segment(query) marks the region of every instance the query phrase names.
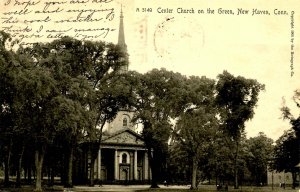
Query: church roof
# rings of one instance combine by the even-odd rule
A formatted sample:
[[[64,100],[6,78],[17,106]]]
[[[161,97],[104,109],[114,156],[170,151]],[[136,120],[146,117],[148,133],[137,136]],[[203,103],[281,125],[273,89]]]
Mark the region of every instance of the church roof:
[[[102,141],[102,144],[111,145],[130,145],[141,146],[145,146],[144,140],[142,136],[139,134],[130,129],[126,128],[121,130],[120,130],[109,136],[105,136]]]

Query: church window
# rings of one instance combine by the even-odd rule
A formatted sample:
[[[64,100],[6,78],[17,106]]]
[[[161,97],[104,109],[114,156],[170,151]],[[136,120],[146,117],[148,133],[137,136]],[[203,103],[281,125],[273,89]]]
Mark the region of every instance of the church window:
[[[122,156],[122,163],[127,163],[127,154],[124,153]]]
[[[128,121],[126,117],[124,117],[123,120],[123,127],[127,127],[128,125]]]

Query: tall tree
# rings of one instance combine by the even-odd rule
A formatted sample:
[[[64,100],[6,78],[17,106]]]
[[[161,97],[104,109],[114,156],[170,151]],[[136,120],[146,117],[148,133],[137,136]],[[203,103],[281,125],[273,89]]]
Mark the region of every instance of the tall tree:
[[[0,147],[1,151],[0,152],[1,160],[4,164],[5,178],[4,183],[7,187],[9,184],[9,166],[11,150],[11,141],[12,135],[10,131],[13,126],[13,121],[11,105],[12,105],[11,96],[12,91],[14,86],[10,82],[11,76],[13,73],[13,69],[14,57],[13,53],[7,50],[5,46],[6,42],[8,42],[10,38],[9,34],[3,33],[5,32],[0,31],[0,76],[0,125]]]
[[[264,89],[264,86],[253,79],[247,79],[241,76],[235,77],[226,71],[218,76],[217,89],[217,95],[216,102],[219,107],[222,127],[225,134],[227,134],[228,138],[234,142],[234,146],[233,150],[232,157],[234,164],[235,188],[238,188],[238,160],[239,156],[240,146],[241,137],[245,129],[245,122],[253,118],[254,114],[254,108],[258,100],[258,95],[260,91]]]
[[[18,94],[20,89],[20,84],[23,80],[23,69],[21,65],[24,63],[24,65],[28,64],[29,58],[24,58],[13,51],[8,49],[9,47],[12,48],[14,42],[12,42],[10,36],[4,32],[0,32],[0,90],[1,88],[0,97],[0,130],[1,144],[3,149],[0,153],[3,152],[1,156],[5,157],[4,158],[5,172],[5,185],[7,185],[9,181],[9,174],[10,162],[12,155],[12,149],[14,149],[14,157],[18,159],[13,160],[17,166],[15,165],[17,172],[17,186],[20,186],[20,179],[21,165],[24,148],[24,144],[28,137],[28,131],[25,127],[20,118],[19,115],[22,111],[24,109],[20,98],[18,98]],[[17,149],[18,147],[19,151]]]
[[[300,116],[299,111],[297,115],[293,114],[289,107],[286,106],[285,102],[284,100],[281,110],[283,115],[283,119],[287,119],[289,120],[291,125],[292,125],[292,128],[295,132],[297,142],[295,143],[297,146],[298,150],[298,154],[300,154]],[[300,90],[296,90],[294,93],[293,100],[296,105],[298,110],[300,109]],[[299,170],[300,160],[300,156],[296,156],[298,157],[295,157],[298,162],[298,168]]]
[[[133,92],[136,99],[135,104],[136,113],[135,117],[139,122],[143,124],[143,131],[142,133],[148,150],[148,154],[152,175],[152,180],[151,187],[155,188],[158,187],[157,182],[161,178],[159,174],[159,170],[164,171],[166,163],[167,143],[172,129],[171,118],[178,116],[180,110],[186,106],[182,104],[185,98],[181,96],[184,91],[183,83],[185,77],[178,73],[174,73],[163,69],[159,70],[154,68],[153,70],[143,75],[136,73],[132,74],[134,83]]]
[[[215,84],[213,80],[208,79],[204,77],[192,77],[186,81],[188,88],[186,94],[189,107],[181,114],[177,123],[175,131],[182,146],[183,150],[187,151],[188,156],[192,161],[192,181],[191,188],[193,189],[197,188],[197,179],[198,165],[206,163],[207,162],[201,161],[201,157],[207,156],[208,152],[211,147],[216,134],[216,129],[218,124],[216,107],[214,105]]]
[[[296,115],[293,115],[290,109],[290,108],[285,105],[285,102],[283,102],[283,106],[282,106],[281,110],[283,114],[283,119],[287,119],[289,120],[291,125],[292,125],[292,128],[295,132],[296,139],[295,144],[298,146],[296,147],[298,150],[298,154],[300,154],[300,114]],[[300,90],[296,90],[294,93],[293,100],[299,110],[300,108]],[[295,157],[298,162],[298,170],[299,168],[300,160],[300,156],[299,155]],[[295,187],[295,182],[294,182],[293,183],[293,187]],[[294,178],[293,180],[294,181]]]

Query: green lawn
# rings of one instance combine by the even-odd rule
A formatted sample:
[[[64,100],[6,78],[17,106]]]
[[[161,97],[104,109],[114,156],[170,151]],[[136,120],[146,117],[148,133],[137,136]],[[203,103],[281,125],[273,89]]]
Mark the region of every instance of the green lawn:
[[[115,191],[122,192],[174,192],[191,192],[189,191],[196,192],[217,192],[215,186],[204,186],[198,187],[200,188],[196,190],[182,189],[177,189],[173,187],[175,186],[169,186],[171,187],[166,187],[158,189],[149,189],[137,190],[124,187],[124,190],[123,190],[119,188]],[[299,188],[295,189],[292,189],[289,187],[285,189],[277,187],[273,189],[270,187],[250,187],[246,186],[248,187],[240,187],[240,189],[234,189],[231,187],[229,187],[228,191],[235,192],[300,192]],[[105,192],[112,192],[113,190],[114,189],[110,189],[106,191],[106,189],[97,188],[89,187],[77,189],[69,189],[65,190],[62,186],[56,186],[49,188],[45,187],[43,191],[50,192],[66,191],[69,192],[89,192],[93,191],[94,192],[98,191]],[[21,188],[2,188],[2,190],[0,186],[0,192],[31,192],[35,189],[31,186],[24,186]]]
[[[286,189],[280,188],[278,186],[278,188],[266,187],[250,187],[246,186],[248,187],[241,187],[238,189],[234,189],[230,187],[229,187],[228,191],[237,192],[254,192],[252,191],[259,192],[300,192],[299,188],[295,189],[287,188]],[[203,186],[205,187],[200,187],[200,188],[196,190],[182,189],[154,189],[142,190],[138,192],[186,192],[190,191],[205,192],[217,192],[216,188],[213,186]],[[226,191],[224,190],[219,190],[222,191]]]

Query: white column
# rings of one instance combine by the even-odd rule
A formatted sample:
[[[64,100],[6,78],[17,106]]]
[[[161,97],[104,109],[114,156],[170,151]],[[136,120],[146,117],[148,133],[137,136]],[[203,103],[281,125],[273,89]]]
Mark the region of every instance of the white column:
[[[145,151],[144,158],[144,165],[143,170],[144,176],[144,180],[148,180],[149,178],[148,176],[149,174],[148,170],[149,171],[148,157],[148,153],[149,152]]]
[[[98,167],[97,172],[97,176],[98,180],[101,180],[101,148],[99,148],[98,155],[98,165],[97,169]]]
[[[115,171],[114,176],[115,180],[119,180],[119,158],[117,149],[115,149],[115,166],[114,164]]]
[[[138,175],[136,174],[138,174],[137,169],[137,150],[135,150],[134,153],[134,180],[137,180],[138,179]]]

